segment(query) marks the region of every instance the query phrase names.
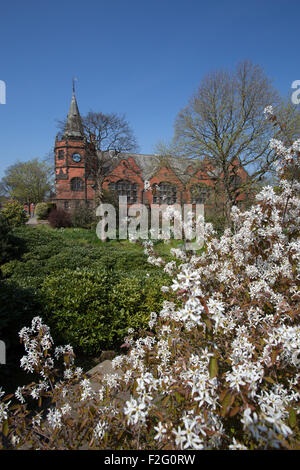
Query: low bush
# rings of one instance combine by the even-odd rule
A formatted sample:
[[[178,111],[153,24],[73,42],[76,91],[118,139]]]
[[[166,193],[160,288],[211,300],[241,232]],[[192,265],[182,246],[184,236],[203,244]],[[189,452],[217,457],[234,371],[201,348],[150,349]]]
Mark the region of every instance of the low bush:
[[[92,246],[81,243],[75,238],[66,237],[64,231],[58,231],[42,229],[33,229],[29,227],[14,229],[14,235],[23,241],[24,248],[22,257],[16,261],[5,263],[2,267],[3,275],[23,287],[30,286],[35,288],[39,286],[46,275],[53,273],[62,269],[74,269],[86,267],[97,271],[102,270],[124,273],[125,277],[131,272],[136,271],[145,272],[146,262],[146,258],[141,248],[133,244],[103,244]],[[156,272],[158,268],[147,266],[147,271],[152,272]],[[86,231],[88,236],[90,231]],[[83,237],[85,233],[79,235]]]
[[[35,216],[36,216],[38,220],[47,220],[51,208],[48,203],[44,202],[40,202],[42,203],[38,203],[35,208]]]
[[[17,259],[3,260],[4,261],[9,261],[1,265],[2,272],[4,277],[17,285],[21,287],[38,287],[41,283],[45,275],[52,271],[47,266],[48,260],[52,257],[60,253],[63,247],[62,240],[54,231],[34,229],[30,227],[19,227],[14,230],[12,236],[14,237],[15,249],[22,256]]]
[[[35,250],[37,251],[43,248],[56,241],[61,243],[61,237],[59,233],[55,230],[45,229],[45,227],[39,227],[33,230],[32,227],[25,226],[21,227],[15,228],[13,232],[17,237],[21,238],[25,241],[26,249],[27,251],[31,251]]]
[[[65,211],[61,209],[52,209],[48,217],[48,220],[52,228],[54,228],[71,227],[72,223],[70,214]]]
[[[129,327],[137,331],[146,329],[152,312],[157,312],[161,310],[163,303],[163,296],[161,291],[161,287],[170,283],[169,277],[158,274],[150,275],[145,272],[134,271],[126,277],[121,278],[110,290],[109,295],[109,302],[110,310],[114,319],[114,329],[117,333],[117,337],[119,341],[126,336]]]
[[[108,293],[110,285],[110,280],[107,273],[90,271],[86,269],[72,271],[67,269],[49,276],[44,280],[41,291],[46,307],[46,319],[53,329],[53,333],[60,342],[62,341],[70,343],[75,349],[90,354],[101,351],[102,348],[113,341],[112,326],[112,318],[109,310],[108,299]]]
[[[21,253],[22,249],[22,241],[11,233],[11,227],[7,218],[0,213],[0,266],[3,264],[16,257]]]
[[[104,270],[98,271],[83,268],[75,270],[66,269],[48,276],[42,284],[41,293],[46,312],[46,319],[52,330],[58,342],[68,342],[78,351],[89,354],[97,354],[103,349],[117,348],[123,340],[129,327],[136,329],[147,326],[152,310],[162,307],[162,297],[160,288],[166,280],[163,276],[157,276],[150,281],[144,274],[144,278],[132,277],[120,277],[120,273],[112,273]]]
[[[96,223],[95,211],[85,206],[81,206],[81,207],[74,209],[71,214],[71,219],[72,225],[73,227],[84,228],[89,228],[89,230],[92,226],[92,225]]]
[[[28,217],[24,209],[24,206],[17,201],[16,200],[12,200],[7,202],[1,212],[1,213],[7,220],[9,224],[12,228],[24,225],[28,219]]]
[[[14,350],[19,344],[18,332],[22,326],[28,324],[36,314],[37,312],[41,312],[42,308],[32,289],[28,288],[24,289],[17,286],[13,283],[2,281],[0,283],[0,339],[4,341],[9,352]]]

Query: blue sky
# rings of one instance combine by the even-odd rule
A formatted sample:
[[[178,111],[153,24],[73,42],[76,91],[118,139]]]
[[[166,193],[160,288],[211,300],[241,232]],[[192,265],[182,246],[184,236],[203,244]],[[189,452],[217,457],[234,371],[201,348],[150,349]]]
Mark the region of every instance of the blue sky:
[[[125,113],[136,135],[142,153],[152,153],[158,140],[167,140],[172,137],[174,120],[179,110],[184,107],[205,74],[216,68],[234,68],[238,61],[248,59],[262,66],[282,95],[288,95],[293,81],[300,78],[299,55],[300,0],[254,0],[247,2],[232,0],[150,0],[105,0],[63,0],[57,1],[14,0],[0,3],[0,79],[7,83],[7,101],[5,105],[0,104],[0,178],[6,167],[18,161],[23,161],[38,157],[42,158],[52,150],[57,129],[56,120],[64,118],[67,114],[72,92],[72,78],[77,76],[76,91],[80,112],[95,111]]]

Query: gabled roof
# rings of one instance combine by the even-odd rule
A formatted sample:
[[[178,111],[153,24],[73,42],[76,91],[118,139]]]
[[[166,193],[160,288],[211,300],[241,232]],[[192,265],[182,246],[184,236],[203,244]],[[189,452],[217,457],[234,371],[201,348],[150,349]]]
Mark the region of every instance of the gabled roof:
[[[106,174],[108,174],[116,168],[122,160],[127,160],[130,158],[134,159],[141,172],[142,181],[150,180],[161,168],[170,168],[184,185],[190,180],[191,175],[188,170],[191,166],[195,172],[201,169],[202,162],[191,159],[177,158],[169,156],[162,156],[150,154],[122,153],[106,152],[106,156],[104,165]]]

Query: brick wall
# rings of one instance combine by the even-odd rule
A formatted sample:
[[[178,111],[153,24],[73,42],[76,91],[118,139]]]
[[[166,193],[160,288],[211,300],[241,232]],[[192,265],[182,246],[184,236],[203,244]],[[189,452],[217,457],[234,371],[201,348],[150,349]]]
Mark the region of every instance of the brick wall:
[[[95,191],[93,190],[94,180],[87,178],[85,165],[86,149],[86,144],[82,141],[77,141],[57,140],[55,144],[56,201],[57,207],[70,210],[75,209],[80,204],[87,204],[94,206]],[[213,188],[215,184],[214,182],[203,169],[196,169],[192,164],[186,169],[185,179],[181,175],[170,167],[160,168],[152,175],[149,181],[152,187],[163,183],[167,183],[171,186],[176,188],[176,203],[192,203],[191,190],[194,185],[201,184]],[[116,183],[120,181],[127,181],[136,185],[137,191],[137,202],[141,202],[145,204],[152,204],[157,193],[144,190],[144,181],[142,171],[134,157],[128,157],[120,160],[116,167],[111,170],[105,178],[103,182],[103,190],[109,190],[110,183]],[[83,186],[78,190],[72,190],[72,180],[79,177]],[[244,181],[248,176],[243,168],[238,168],[237,173]],[[80,161],[74,162],[72,157],[75,153],[80,156]],[[247,196],[244,193],[237,198],[241,201],[245,200]],[[185,185],[182,181],[187,181]]]

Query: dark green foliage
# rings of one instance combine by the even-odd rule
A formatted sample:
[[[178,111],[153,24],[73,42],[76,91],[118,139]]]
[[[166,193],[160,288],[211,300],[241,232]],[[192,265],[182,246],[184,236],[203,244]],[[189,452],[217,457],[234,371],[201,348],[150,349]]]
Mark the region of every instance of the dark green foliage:
[[[41,293],[47,313],[46,320],[58,342],[68,342],[78,351],[90,354],[96,354],[103,349],[118,347],[123,341],[129,327],[133,327],[136,330],[146,327],[152,311],[158,312],[162,305],[161,287],[166,281],[161,275],[151,279],[146,277],[145,272],[142,278],[135,276],[121,278],[119,273],[110,273],[106,271],[95,271],[83,268],[79,270],[64,270],[47,277],[43,283]]]
[[[9,279],[22,287],[38,287],[41,283],[46,274],[51,273],[51,267],[47,267],[48,260],[57,255],[63,250],[62,238],[53,231],[40,230],[29,227],[16,228],[13,233],[20,240],[22,240],[23,247],[23,254],[21,258],[17,260],[14,260],[2,265],[1,269],[4,277]]]
[[[162,303],[161,286],[169,283],[169,277],[158,268],[148,265],[141,247],[134,244],[114,242],[90,246],[70,236],[78,234],[82,237],[86,232],[88,241],[90,233],[81,229],[68,231],[25,227],[14,230],[14,235],[23,240],[24,247],[22,257],[11,260],[2,265],[3,275],[9,284],[22,292],[30,292],[36,303],[35,315],[41,315],[50,326],[56,343],[70,343],[79,353],[97,354],[102,350],[117,348],[123,341],[129,326],[136,330],[147,327],[151,311],[159,313]],[[32,302],[29,298],[28,310],[32,313]],[[29,286],[32,290],[28,291]]]
[[[21,253],[22,249],[22,240],[12,235],[11,230],[11,226],[7,218],[0,213],[0,267],[4,263],[16,257]]]
[[[43,284],[41,292],[45,301],[47,313],[46,320],[58,341],[70,343],[74,347],[82,350],[87,353],[99,352],[110,335],[109,314],[107,298],[109,285],[107,274],[90,271],[84,269],[79,271],[65,270],[46,278]]]
[[[18,333],[22,327],[30,324],[32,318],[41,312],[41,305],[39,302],[38,298],[30,288],[23,289],[13,283],[4,281],[0,281],[0,339],[4,341],[9,352],[19,344],[19,340]]]
[[[140,329],[147,329],[151,312],[155,312],[158,314],[162,307],[163,299],[160,288],[164,285],[168,285],[170,281],[168,277],[160,274],[156,273],[147,277],[145,272],[134,271],[131,276],[122,278],[111,288],[109,298],[111,311],[115,320],[114,328],[118,328],[118,334],[120,339],[124,337],[129,327],[134,328],[136,331]]]
[[[64,232],[48,230],[33,229],[29,227],[15,229],[14,233],[24,240],[26,250],[21,259],[7,263],[2,266],[2,270],[4,277],[9,278],[24,287],[30,286],[36,288],[40,286],[43,281],[45,276],[63,269],[74,269],[89,268],[97,271],[102,270],[118,272],[122,272],[127,275],[136,269],[142,271],[146,269],[150,272],[155,272],[157,269],[146,264],[146,258],[140,247],[130,244],[123,248],[117,246],[106,244],[102,244],[99,246],[86,246],[79,243],[75,240],[64,238]]]
[[[218,215],[210,215],[212,216],[207,216],[206,215],[205,220],[207,223],[211,223],[216,231],[218,236],[219,236],[223,235],[226,225],[226,219],[224,216]]]

